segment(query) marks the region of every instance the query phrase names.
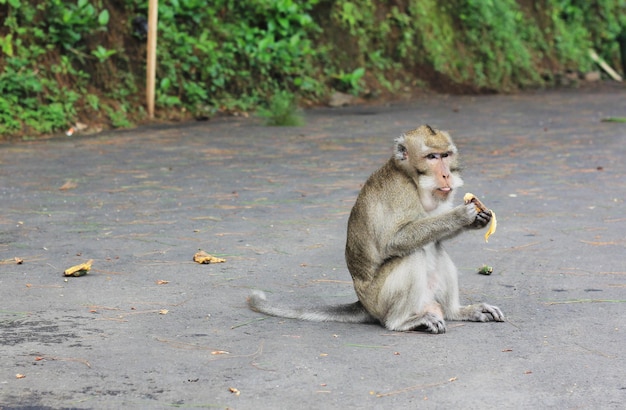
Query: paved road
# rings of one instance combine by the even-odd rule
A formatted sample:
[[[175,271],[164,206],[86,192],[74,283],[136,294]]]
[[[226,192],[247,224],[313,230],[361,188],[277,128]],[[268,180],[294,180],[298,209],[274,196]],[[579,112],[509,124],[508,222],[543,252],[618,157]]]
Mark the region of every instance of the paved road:
[[[626,124],[601,122],[602,117],[626,116],[626,88],[601,88],[588,90],[543,92],[511,96],[435,97],[402,104],[307,111],[307,126],[295,128],[264,127],[256,118],[236,118],[0,146],[0,333],[0,409],[65,408],[89,409],[202,408],[260,409],[539,408],[621,408],[626,400],[626,237]],[[446,245],[461,272],[462,301],[485,301],[499,306],[508,317],[505,323],[450,323],[447,334],[393,333],[374,325],[321,324],[266,317],[248,310],[244,301],[251,288],[259,288],[290,303],[345,303],[355,299],[343,257],[347,216],[363,181],[389,157],[394,136],[423,123],[450,131],[461,151],[467,191],[475,193],[498,213],[499,228],[485,245],[481,232],[464,234]],[[93,258],[93,270],[86,276],[64,279],[63,269]],[[198,248],[227,260],[223,264],[198,265],[191,260]],[[475,273],[483,263],[495,267],[491,277]]]

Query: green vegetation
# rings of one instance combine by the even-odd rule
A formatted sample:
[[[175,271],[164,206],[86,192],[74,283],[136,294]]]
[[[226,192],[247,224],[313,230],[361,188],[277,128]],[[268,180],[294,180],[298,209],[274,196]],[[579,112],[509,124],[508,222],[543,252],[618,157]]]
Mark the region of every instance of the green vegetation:
[[[626,44],[626,0],[449,0],[404,0],[382,3],[371,0],[252,0],[244,2],[236,0],[173,0],[159,3],[159,25],[156,106],[158,119],[207,118],[219,112],[257,111],[270,122],[283,123],[297,117],[297,107],[325,102],[334,90],[362,96],[399,93],[403,89],[427,86],[444,92],[512,92],[523,88],[553,86],[565,72],[585,72],[594,68],[587,49],[594,48],[602,58],[619,71],[622,66],[619,39]],[[0,131],[0,135],[29,137],[62,131],[79,121],[99,127],[130,127],[145,120],[145,31],[139,16],[147,16],[147,0],[0,0]]]
[[[302,116],[298,112],[298,107],[294,95],[287,91],[283,90],[277,92],[270,100],[268,108],[261,108],[258,110],[258,114],[265,119],[266,125],[275,126],[298,126],[304,123]]]

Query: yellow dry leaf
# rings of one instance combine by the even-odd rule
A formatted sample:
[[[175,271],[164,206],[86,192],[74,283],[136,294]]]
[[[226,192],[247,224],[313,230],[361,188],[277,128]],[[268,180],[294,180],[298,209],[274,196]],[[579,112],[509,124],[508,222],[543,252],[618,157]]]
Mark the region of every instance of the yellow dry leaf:
[[[222,263],[226,262],[226,260],[221,258],[215,257],[203,251],[200,251],[195,254],[194,255],[193,260],[198,263],[201,264]]]
[[[94,260],[90,260],[86,262],[85,263],[73,266],[65,270],[64,273],[65,276],[82,276],[86,274],[91,268],[91,266]]]
[[[160,315],[164,315],[168,314],[169,310],[165,309],[161,309],[160,311],[159,309],[159,313]]]
[[[167,280],[157,280],[156,283],[158,285],[168,284],[170,282]]]
[[[212,351],[211,353],[212,355],[216,355],[229,354],[229,352],[221,350],[215,350],[217,351]]]
[[[26,377],[24,374],[22,374],[18,373],[17,375],[16,373],[16,378],[18,379],[22,379]]]
[[[237,396],[241,395],[240,394],[240,391],[237,389],[233,387],[231,387],[230,386],[229,391]]]

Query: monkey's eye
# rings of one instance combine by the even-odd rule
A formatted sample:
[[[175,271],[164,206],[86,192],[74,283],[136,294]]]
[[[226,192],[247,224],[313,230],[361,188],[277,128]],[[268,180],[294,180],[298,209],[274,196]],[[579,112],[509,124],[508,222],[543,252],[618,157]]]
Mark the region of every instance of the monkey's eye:
[[[441,159],[449,157],[451,154],[448,152],[444,153],[440,153],[442,154],[436,153],[431,153],[427,155],[426,156],[425,158],[430,160],[437,159]]]

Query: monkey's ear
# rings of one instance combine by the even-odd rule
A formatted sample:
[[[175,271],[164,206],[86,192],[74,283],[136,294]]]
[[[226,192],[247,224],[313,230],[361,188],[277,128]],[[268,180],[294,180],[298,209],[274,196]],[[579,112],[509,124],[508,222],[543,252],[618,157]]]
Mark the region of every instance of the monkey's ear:
[[[405,140],[404,135],[403,135],[395,139],[394,156],[397,160],[403,161],[407,159],[408,157],[408,152],[405,144]]]

